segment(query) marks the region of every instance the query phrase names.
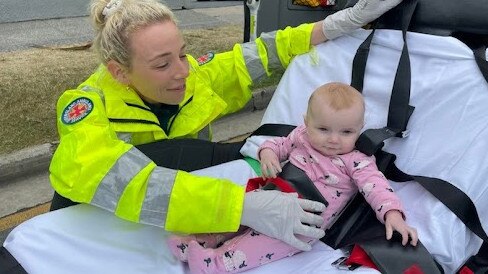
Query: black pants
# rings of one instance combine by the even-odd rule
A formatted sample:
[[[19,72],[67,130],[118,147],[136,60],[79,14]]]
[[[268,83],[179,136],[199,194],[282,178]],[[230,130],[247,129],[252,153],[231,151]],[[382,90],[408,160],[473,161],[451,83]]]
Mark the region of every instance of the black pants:
[[[243,158],[239,151],[245,141],[234,143],[217,143],[195,139],[169,139],[147,144],[135,146],[159,166],[174,169],[186,171],[191,171],[217,165],[223,163]],[[55,192],[52,201],[50,211],[78,204],[62,196]]]

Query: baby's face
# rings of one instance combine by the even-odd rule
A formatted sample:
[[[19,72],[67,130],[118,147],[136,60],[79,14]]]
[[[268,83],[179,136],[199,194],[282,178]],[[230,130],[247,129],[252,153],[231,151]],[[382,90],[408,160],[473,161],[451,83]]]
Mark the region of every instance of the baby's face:
[[[327,105],[315,105],[307,115],[306,119],[307,133],[312,147],[324,155],[331,156],[343,154],[351,152],[355,147],[355,143],[359,136],[363,126],[364,114],[363,107],[359,104],[355,104],[348,108],[340,110],[335,110]]]

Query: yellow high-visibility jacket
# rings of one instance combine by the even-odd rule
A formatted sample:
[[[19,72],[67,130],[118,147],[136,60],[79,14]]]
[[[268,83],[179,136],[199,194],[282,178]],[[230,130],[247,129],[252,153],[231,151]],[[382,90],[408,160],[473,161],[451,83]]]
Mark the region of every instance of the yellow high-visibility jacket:
[[[168,136],[162,129],[157,118],[134,91],[127,89],[112,78],[106,67],[102,66],[76,89],[65,91],[57,102],[57,120],[60,142],[50,165],[50,178],[52,186],[59,194],[76,202],[88,203],[107,210],[126,220],[163,227],[169,231],[192,233],[236,231],[240,224],[245,188],[227,180],[193,175],[182,171],[159,167],[134,146],[170,138],[210,138],[209,124],[217,118],[242,108],[251,97],[250,85],[256,80],[270,74],[273,69],[287,66],[293,57],[309,51],[312,24],[305,24],[297,27],[264,34],[255,41],[234,46],[233,51],[217,54],[208,54],[198,61],[189,55],[190,73],[186,83],[186,95],[180,106],[180,110],[173,119],[171,129]]]

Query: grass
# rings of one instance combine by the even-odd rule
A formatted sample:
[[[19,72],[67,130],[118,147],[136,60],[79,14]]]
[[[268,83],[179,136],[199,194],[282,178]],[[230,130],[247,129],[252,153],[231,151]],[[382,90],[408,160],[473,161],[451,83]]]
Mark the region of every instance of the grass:
[[[84,47],[65,47],[36,49],[24,51],[0,53],[0,65],[2,73],[0,73],[0,108],[2,112],[0,122],[0,155],[9,153],[28,147],[45,143],[58,141],[56,125],[56,112],[55,108],[57,99],[64,90],[74,88],[91,74],[98,64],[95,54],[91,49]],[[243,36],[243,28],[239,25],[230,25],[217,28],[205,29],[182,30],[186,40],[188,53],[197,57],[209,51],[220,52],[232,49],[234,44],[242,42]]]

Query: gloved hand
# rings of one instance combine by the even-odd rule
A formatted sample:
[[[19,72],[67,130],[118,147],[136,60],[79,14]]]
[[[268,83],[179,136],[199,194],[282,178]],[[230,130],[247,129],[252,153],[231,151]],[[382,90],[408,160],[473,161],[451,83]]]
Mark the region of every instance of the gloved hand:
[[[403,0],[359,0],[354,6],[337,12],[328,16],[323,20],[322,31],[327,39],[334,39],[346,33],[348,33],[365,25],[375,20],[383,14],[399,4]]]
[[[322,238],[325,234],[324,230],[314,227],[322,225],[323,220],[320,216],[309,212],[321,212],[326,208],[322,203],[298,198],[297,193],[284,193],[275,190],[259,191],[246,192],[241,220],[241,224],[249,227],[265,235],[281,240],[290,245],[298,249],[305,251],[311,250],[311,245],[297,238],[297,234],[317,239]],[[311,226],[305,225],[310,224]]]

